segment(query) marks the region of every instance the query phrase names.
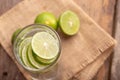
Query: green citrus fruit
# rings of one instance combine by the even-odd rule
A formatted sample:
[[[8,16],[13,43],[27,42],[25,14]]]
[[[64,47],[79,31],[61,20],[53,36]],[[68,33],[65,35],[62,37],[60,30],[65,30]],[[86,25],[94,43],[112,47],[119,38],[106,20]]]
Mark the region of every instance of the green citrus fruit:
[[[21,28],[18,29],[13,33],[11,41],[12,43],[13,44],[18,34],[21,30]]]
[[[48,12],[42,12],[44,13],[40,13],[37,17],[36,16],[35,23],[40,24],[38,23],[43,24],[44,24],[51,27],[56,30],[57,28],[57,19],[56,18],[52,13]]]
[[[57,56],[55,58],[51,59],[47,60],[49,59],[43,59],[36,55],[34,55],[35,59],[39,62],[46,65],[50,64],[56,60]]]
[[[80,25],[80,22],[78,16],[77,17],[76,13],[73,12],[68,10],[69,11],[64,11],[66,12],[62,13],[59,19],[59,24],[61,29],[65,34],[69,35],[73,35],[77,33],[79,29]]]
[[[25,45],[27,45],[31,43],[32,37],[27,37],[29,38],[26,38],[20,43],[19,48],[19,55],[21,58],[22,54],[22,51]]]
[[[28,50],[28,58],[31,64],[35,67],[39,69],[42,69],[46,67],[46,66],[36,61],[34,57],[31,45],[29,45]]]
[[[45,32],[39,32],[34,35],[31,43],[33,51],[36,55],[43,59],[50,60],[56,57],[59,51],[59,48],[57,40],[49,33]]]
[[[25,45],[22,50],[22,53],[21,58],[24,64],[28,67],[35,68],[30,62],[28,59],[28,54],[27,56],[28,52],[28,48],[30,43],[26,45]]]

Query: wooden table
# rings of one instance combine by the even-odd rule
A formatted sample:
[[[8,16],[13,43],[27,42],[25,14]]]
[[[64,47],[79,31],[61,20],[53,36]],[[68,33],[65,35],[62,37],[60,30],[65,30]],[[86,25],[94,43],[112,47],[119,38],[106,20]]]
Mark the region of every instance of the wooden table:
[[[115,17],[116,5],[119,5],[120,5],[120,4],[117,4],[117,1],[115,0],[74,0],[78,5],[84,9],[86,13],[88,13],[98,24],[110,34],[111,34],[111,35],[115,33],[114,29],[115,25],[114,21]],[[18,69],[14,63],[9,57],[6,53],[4,49],[3,49],[1,45],[0,48],[0,80],[25,80],[25,79]],[[93,79],[94,80],[110,80],[111,63],[112,58],[112,54],[106,61],[104,65],[101,68]],[[21,1],[23,0],[0,0],[0,15],[1,15],[16,4]],[[113,78],[111,78],[111,80],[113,80]],[[120,78],[118,79],[115,80],[119,80]],[[120,0],[118,0],[119,1],[120,3]],[[120,10],[120,7],[119,8]]]

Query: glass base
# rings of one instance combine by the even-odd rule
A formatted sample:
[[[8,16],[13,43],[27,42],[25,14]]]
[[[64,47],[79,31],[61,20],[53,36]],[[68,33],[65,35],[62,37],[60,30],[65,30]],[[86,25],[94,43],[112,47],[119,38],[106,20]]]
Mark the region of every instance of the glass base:
[[[57,79],[58,77],[58,65],[57,64],[54,66],[48,71],[40,73],[30,73],[32,77],[32,80],[59,80]]]

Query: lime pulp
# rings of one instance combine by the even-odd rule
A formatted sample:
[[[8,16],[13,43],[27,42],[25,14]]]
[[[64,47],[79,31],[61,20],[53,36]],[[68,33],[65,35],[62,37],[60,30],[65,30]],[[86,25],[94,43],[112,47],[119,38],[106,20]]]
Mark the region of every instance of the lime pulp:
[[[34,68],[32,64],[29,62],[27,54],[28,54],[27,49],[28,51],[28,46],[30,45],[25,45],[22,51],[22,57],[21,57],[24,64],[29,67],[32,68]]]
[[[63,13],[61,15],[59,19],[59,24],[62,31],[67,35],[73,35],[77,33],[79,29],[80,23],[78,16],[73,12],[69,10],[67,11],[66,11]]]
[[[23,41],[22,40],[19,46],[19,51],[18,49],[19,53],[20,58],[22,55],[22,51],[24,46],[30,44],[32,39],[32,37],[27,37],[29,38],[25,38]]]
[[[35,67],[39,69],[42,69],[46,66],[44,65],[43,65],[36,61],[33,54],[31,45],[29,45],[28,52],[28,58],[31,64]]]
[[[31,43],[32,47],[34,53],[41,58],[48,60],[52,59],[56,57],[59,51],[58,43],[56,39],[50,34],[46,32],[39,32],[34,35]]]

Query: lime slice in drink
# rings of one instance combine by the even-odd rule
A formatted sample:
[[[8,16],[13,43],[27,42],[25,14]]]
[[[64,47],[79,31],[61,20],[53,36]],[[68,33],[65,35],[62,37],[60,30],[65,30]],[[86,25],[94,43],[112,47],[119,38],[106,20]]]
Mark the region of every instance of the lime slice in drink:
[[[58,42],[57,41],[50,33],[46,32],[40,32],[36,33],[33,37],[32,42],[32,48],[34,53],[38,56],[43,59],[49,59],[47,60],[55,58],[57,56],[59,49]]]
[[[27,54],[28,48],[29,45],[25,45],[23,49],[22,50],[22,57],[21,58],[23,62],[27,67],[34,68],[30,62],[29,62]],[[30,44],[30,43],[29,42],[29,44]]]
[[[11,41],[12,43],[13,44],[18,34],[21,30],[20,28],[18,29],[13,33]]]
[[[79,29],[80,23],[78,16],[73,12],[68,10],[69,11],[65,11],[60,17],[59,20],[59,24],[61,29],[65,34],[69,35],[73,35],[77,33]]]
[[[30,44],[32,39],[32,37],[27,37],[29,38],[26,38],[20,43],[19,48],[19,55],[21,58],[22,52],[22,50],[24,46]]]
[[[36,16],[35,23],[40,24],[38,23],[43,24],[44,24],[49,26],[56,30],[57,28],[57,19],[56,18],[52,13],[48,12],[42,12],[44,13],[40,13],[37,17]]]
[[[52,59],[49,60],[40,58],[40,57],[36,55],[34,56],[37,61],[41,63],[46,65],[50,64],[57,59],[56,58],[56,57]]]
[[[30,43],[28,50],[28,58],[31,64],[35,67],[39,69],[41,69],[45,68],[45,65],[42,64],[36,61],[34,57],[31,45]]]

